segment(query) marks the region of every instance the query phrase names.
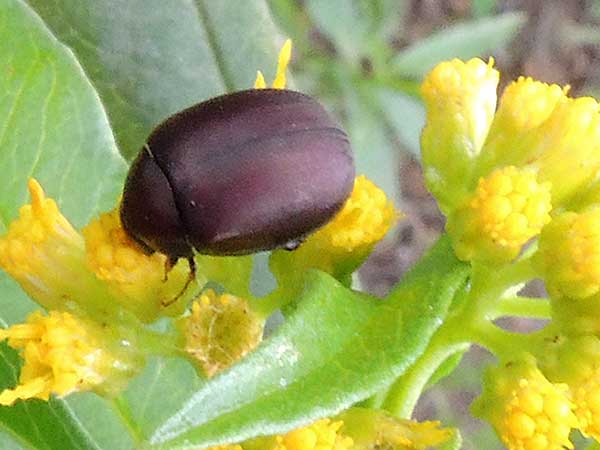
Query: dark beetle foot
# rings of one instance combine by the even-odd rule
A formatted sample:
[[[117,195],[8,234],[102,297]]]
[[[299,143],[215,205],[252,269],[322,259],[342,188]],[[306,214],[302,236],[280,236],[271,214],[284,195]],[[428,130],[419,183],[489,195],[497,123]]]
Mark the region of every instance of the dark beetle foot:
[[[304,242],[305,238],[301,237],[287,242],[283,245],[282,249],[289,251],[293,251],[300,247],[300,245]]]
[[[193,257],[187,257],[190,268],[189,274],[185,284],[180,292],[173,298],[169,300],[163,300],[160,304],[164,307],[168,307],[174,303],[185,294],[191,284],[196,278],[196,265]],[[166,282],[168,273],[173,267],[177,263],[177,258],[172,258],[170,257],[165,264],[165,276],[164,280]]]

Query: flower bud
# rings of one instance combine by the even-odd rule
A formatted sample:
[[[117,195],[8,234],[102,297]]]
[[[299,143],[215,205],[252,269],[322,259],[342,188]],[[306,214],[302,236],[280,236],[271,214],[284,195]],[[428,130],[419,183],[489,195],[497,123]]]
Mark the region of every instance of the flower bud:
[[[102,303],[110,302],[110,298],[103,283],[96,279],[85,263],[84,239],[60,212],[54,200],[46,197],[42,188],[36,180],[31,179],[28,185],[32,203],[21,207],[19,218],[11,223],[7,234],[0,238],[0,267],[13,277],[36,302],[47,309],[68,310],[89,309],[89,302],[100,297]]]
[[[579,299],[587,298],[600,292],[600,208],[594,208],[582,213],[566,212],[555,217],[544,229],[540,237],[537,262],[543,275],[548,290],[552,296]]]
[[[421,137],[422,153],[426,183],[438,201],[443,212],[448,212],[471,190],[474,179],[474,164],[484,144],[496,107],[496,89],[499,79],[499,72],[492,67],[493,59],[487,64],[476,58],[465,62],[456,59],[438,64],[426,77],[421,89],[427,112],[427,122]]]
[[[545,224],[550,221],[551,204],[549,183],[538,183],[534,172],[510,166],[495,171],[487,177],[481,179],[474,194],[466,199],[464,203],[450,214],[447,225],[448,233],[452,239],[457,256],[461,259],[468,261],[476,259],[494,262],[508,262],[516,257],[524,244],[537,235]]]
[[[577,418],[579,430],[585,435],[600,441],[600,341],[596,336],[589,336],[566,337],[559,337],[547,342],[545,347],[541,353],[540,366],[551,381],[568,384],[568,395],[574,406],[573,410]]]
[[[114,395],[124,388],[129,379],[136,373],[143,363],[143,359],[135,351],[131,345],[125,345],[109,326],[101,327],[92,322],[78,318],[66,312],[51,311],[47,316],[37,312],[32,313],[24,324],[18,324],[0,331],[0,340],[8,339],[8,345],[18,350],[24,362],[19,379],[19,385],[12,389],[6,389],[0,395],[0,405],[10,405],[18,399],[37,398],[47,400],[52,393],[60,397],[71,393],[93,390],[106,395]]]
[[[333,421],[330,419],[326,418],[317,421],[310,425],[290,431],[284,435],[276,436],[274,445],[266,448],[273,450],[349,450],[353,445],[352,439],[341,433],[342,421]]]
[[[246,300],[228,294],[218,295],[213,290],[207,290],[192,305],[191,315],[181,320],[180,325],[185,337],[185,349],[199,365],[207,376],[211,377],[220,371],[230,366],[254,349],[260,342],[262,338],[264,322],[252,310]]]
[[[509,450],[560,450],[564,448],[574,448],[568,437],[572,428],[577,426],[577,419],[571,410],[573,406],[568,397],[568,387],[564,384],[554,384],[547,380],[536,366],[535,359],[528,354],[520,360],[487,370],[484,379],[484,390],[473,406],[473,414],[490,422]]]
[[[352,193],[342,209],[331,221],[308,238],[299,248],[292,252],[279,250],[272,253],[269,266],[279,282],[290,287],[302,287],[300,280],[305,269],[315,268],[331,274],[339,279],[345,279],[362,264],[377,242],[381,240],[395,223],[399,215],[392,204],[387,198],[384,192],[363,175],[356,177]]]
[[[489,134],[478,162],[478,173],[485,175],[497,167],[512,165],[522,165],[526,163],[528,152],[524,142],[526,136],[546,121],[554,110],[558,102],[566,97],[567,88],[562,88],[558,85],[539,82],[527,77],[520,77],[508,85],[501,96],[499,107],[494,117]]]
[[[451,432],[447,429],[440,428],[440,423],[427,421],[420,423],[410,420],[397,418],[382,410],[359,408],[351,408],[340,415],[339,418],[344,424],[341,431],[352,439],[354,443],[353,450],[391,449],[404,450],[412,450],[437,447],[441,445],[451,437]]]
[[[194,293],[194,289],[188,287],[184,293],[180,295],[188,279],[189,269],[188,262],[182,258],[167,272],[167,256],[157,252],[149,255],[135,242],[130,238],[122,227],[117,209],[110,212],[101,214],[99,218],[90,222],[83,230],[85,241],[87,263],[99,279],[106,283],[121,306],[131,311],[142,321],[151,322],[163,315],[177,315],[182,313],[186,304]],[[173,298],[178,298],[175,303],[166,307]]]

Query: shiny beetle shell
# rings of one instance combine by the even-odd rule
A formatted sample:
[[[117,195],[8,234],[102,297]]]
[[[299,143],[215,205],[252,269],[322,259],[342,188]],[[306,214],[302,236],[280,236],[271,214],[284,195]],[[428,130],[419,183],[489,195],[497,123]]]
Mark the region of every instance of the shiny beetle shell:
[[[149,250],[168,254],[172,260],[180,257],[191,258],[194,252],[216,255],[239,255],[286,246],[290,247],[330,220],[342,206],[352,190],[355,174],[350,145],[346,134],[314,99],[301,93],[287,90],[255,89],[221,96],[193,106],[169,118],[155,129],[131,166],[125,185],[120,213],[123,226],[129,235]]]

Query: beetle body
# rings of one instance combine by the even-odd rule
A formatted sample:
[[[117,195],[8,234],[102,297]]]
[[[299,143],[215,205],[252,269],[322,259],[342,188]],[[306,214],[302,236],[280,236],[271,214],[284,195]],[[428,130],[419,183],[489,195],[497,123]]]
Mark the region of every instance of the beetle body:
[[[149,250],[165,253],[173,260],[180,257],[191,258],[194,252],[217,255],[239,255],[293,245],[331,219],[342,206],[352,190],[354,179],[354,167],[348,137],[315,100],[303,94],[287,90],[261,89],[243,91],[218,97],[196,105],[172,116],[156,128],[132,165],[126,181],[120,214],[126,232]]]

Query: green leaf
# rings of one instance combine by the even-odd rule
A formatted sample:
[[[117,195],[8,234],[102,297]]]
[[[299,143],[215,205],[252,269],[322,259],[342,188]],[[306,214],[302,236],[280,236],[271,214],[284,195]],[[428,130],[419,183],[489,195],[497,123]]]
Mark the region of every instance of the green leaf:
[[[310,16],[322,33],[329,37],[340,54],[349,62],[358,63],[361,57],[371,56],[372,50],[383,44],[393,32],[396,32],[407,3],[401,0],[306,0],[305,5]]]
[[[7,432],[0,430],[0,441],[2,444],[2,450],[26,450],[27,448],[24,443],[20,443]]]
[[[128,428],[126,423],[119,414],[115,414],[115,407],[112,401],[103,398],[93,393],[76,393],[70,395],[62,401],[72,411],[72,417],[81,426],[85,427],[90,438],[96,443],[98,448],[109,450],[129,450],[133,448],[135,435]]]
[[[24,402],[18,402],[11,407],[0,406],[0,425],[4,431],[10,433],[11,437],[24,447],[42,450],[63,450],[67,448],[74,450],[87,449],[100,450],[101,448],[90,433],[82,424],[74,414],[68,404],[61,400],[53,399],[47,402],[39,400],[31,400]],[[20,360],[16,352],[8,347],[4,342],[0,346],[0,389],[14,386],[17,382],[20,365]]]
[[[203,383],[175,413],[169,407],[160,420],[152,420],[157,425],[148,436],[150,443],[158,448],[170,449],[200,447],[226,442],[240,441],[261,434],[273,434],[283,432],[321,417],[334,414],[386,387],[407,369],[423,351],[431,335],[441,324],[456,290],[466,278],[467,267],[456,260],[447,239],[442,239],[437,245],[384,301],[348,290],[326,274],[313,271],[298,307],[276,333],[255,352],[223,374]]]
[[[306,12],[296,0],[267,0],[269,7],[274,18],[281,28],[288,33],[293,40],[296,48],[299,46],[306,50],[311,45],[308,41],[311,26],[312,26]]]
[[[29,0],[31,4],[59,39],[71,47],[95,86],[107,110],[122,153],[128,158],[137,154],[150,131],[166,117],[195,103],[226,92],[252,87],[257,69],[263,70],[268,79],[273,76],[277,58],[279,34],[271,19],[265,2],[261,0],[195,1],[174,0],[168,4],[161,0],[54,0]]]
[[[3,186],[0,195],[0,232],[6,231],[9,221],[16,217],[18,209],[28,199],[26,185],[28,177],[34,176],[41,182],[47,193],[59,203],[64,214],[77,226],[84,224],[100,209],[111,207],[119,194],[126,167],[118,152],[104,111],[95,91],[71,52],[56,40],[36,15],[21,0],[13,0],[0,3],[0,114],[0,169],[3,175]]]
[[[188,362],[181,359],[174,359],[154,358],[149,363],[140,376],[136,377],[122,397],[129,409],[125,415],[129,416],[132,423],[139,427],[139,436],[140,440],[150,435],[164,422],[165,418],[177,413],[181,408],[203,384],[202,380],[194,369]]]
[[[492,15],[495,10],[497,6],[497,0],[472,0],[472,7],[473,15],[477,18],[488,16]]]
[[[27,179],[33,175],[39,180],[49,195],[57,200],[66,216],[77,226],[87,222],[98,210],[111,208],[119,193],[126,166],[118,152],[106,117],[99,99],[70,50],[58,42],[31,9],[20,0],[0,2],[0,113],[0,169],[3,174],[3,185],[0,194],[0,234],[7,231],[9,222],[17,216],[18,208],[27,201]],[[0,308],[5,325],[20,320],[34,307],[13,280],[0,272]]]
[[[456,57],[466,59],[477,56],[482,57],[497,49],[504,47],[512,40],[526,21],[526,17],[523,13],[513,12],[504,14],[458,24],[449,27],[425,39],[421,40],[397,54],[392,61],[392,65],[399,74],[406,77],[422,78],[436,63]]]

